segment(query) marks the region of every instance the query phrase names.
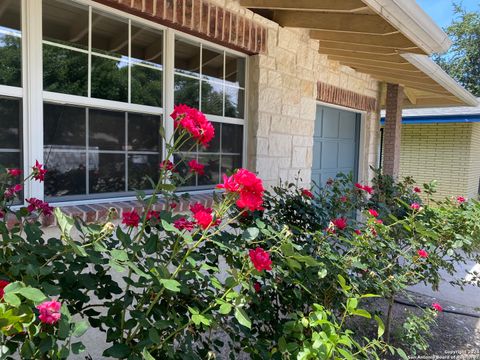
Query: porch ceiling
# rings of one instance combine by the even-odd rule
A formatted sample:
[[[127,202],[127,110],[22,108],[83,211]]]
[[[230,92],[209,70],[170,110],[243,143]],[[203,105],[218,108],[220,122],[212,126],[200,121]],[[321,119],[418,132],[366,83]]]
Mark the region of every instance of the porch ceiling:
[[[330,58],[363,73],[367,73],[378,80],[402,85],[405,89],[405,107],[414,107],[476,105],[478,101],[452,79],[427,56],[436,53],[445,53],[452,44],[447,36],[419,6],[414,0],[240,0],[241,5],[251,9],[285,27],[290,27],[310,29],[310,37],[320,41],[319,52],[326,55]]]

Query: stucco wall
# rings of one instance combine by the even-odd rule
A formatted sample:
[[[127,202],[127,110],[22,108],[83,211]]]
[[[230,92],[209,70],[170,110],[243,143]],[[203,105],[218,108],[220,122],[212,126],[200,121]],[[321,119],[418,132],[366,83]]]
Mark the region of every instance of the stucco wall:
[[[277,24],[240,7],[237,1],[227,0],[214,2],[249,16],[268,28],[266,54],[251,57],[249,65],[248,159],[248,167],[259,174],[267,186],[276,184],[281,180],[294,180],[299,172],[304,185],[310,184],[311,177],[312,154],[316,104],[316,83],[321,81],[371,97],[378,97],[378,82],[365,74],[359,73],[336,62],[328,60],[326,56],[318,53],[319,43],[309,38],[307,30],[281,28]],[[368,164],[375,164],[377,157],[378,131],[377,112],[367,113],[363,134],[360,169],[364,181],[368,174]]]
[[[477,165],[476,185],[478,189],[478,179],[480,170],[479,151],[476,157],[471,150],[473,124],[426,124],[424,125],[402,125],[402,132],[400,166],[400,177],[411,176],[420,184],[427,183],[434,179],[438,181],[438,192],[435,197],[440,198],[451,196],[472,196],[477,192],[473,190],[473,175],[471,175],[472,163]],[[480,152],[480,130],[478,128],[476,138],[477,147]]]

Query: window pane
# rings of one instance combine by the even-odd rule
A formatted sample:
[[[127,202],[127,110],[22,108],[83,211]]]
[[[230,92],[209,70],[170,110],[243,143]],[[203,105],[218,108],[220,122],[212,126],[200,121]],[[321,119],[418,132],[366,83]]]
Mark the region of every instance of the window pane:
[[[44,72],[43,76],[44,90],[49,91],[82,96],[87,96],[88,78],[88,54],[45,44],[43,46],[43,68]]]
[[[93,150],[125,150],[125,113],[100,110],[89,110],[89,148]]]
[[[92,51],[110,55],[115,57],[128,56],[128,23],[122,19],[108,15],[102,12],[94,11],[92,15]]]
[[[198,175],[198,185],[214,185],[218,184],[220,180],[220,176],[219,172],[220,168],[220,155],[199,155],[198,162],[205,165],[205,175]]]
[[[224,86],[221,84],[213,82],[202,81],[202,112],[209,114],[223,116],[223,91]]]
[[[225,116],[229,117],[240,118],[244,118],[244,90],[227,86],[225,88]]]
[[[0,5],[3,11],[0,14],[0,85],[21,86],[21,40],[20,36],[21,22],[20,1],[2,1]]]
[[[224,56],[223,51],[217,51],[213,50],[203,47],[202,52],[202,76],[207,79],[212,80],[223,82],[224,74],[223,68]]]
[[[128,167],[129,191],[138,190],[143,190],[152,189],[151,183],[147,177],[149,177],[153,180],[155,184],[158,182],[159,174],[159,165],[161,161],[161,157],[160,154],[156,155],[133,154],[128,156]]]
[[[130,113],[128,115],[128,143],[130,151],[152,151],[159,152],[161,148],[160,130],[161,120],[159,116]]]
[[[0,98],[0,149],[20,149],[21,140],[21,100]]]
[[[131,102],[137,104],[153,106],[158,107],[162,107],[162,88],[163,74],[160,70],[140,65],[133,65],[131,71]]]
[[[0,166],[1,166],[5,168],[19,168],[21,169],[22,167],[21,162],[22,164],[21,157],[20,159],[21,154],[18,150],[18,152],[3,152],[0,148]]]
[[[88,48],[88,8],[70,1],[58,0],[43,0],[43,39],[46,40],[70,46],[86,49]]]
[[[84,150],[86,146],[86,113],[84,108],[68,106],[48,104],[44,104],[44,147],[51,149],[64,149]]]
[[[147,64],[158,66],[160,70],[162,69],[163,59],[163,33],[162,31],[144,27],[140,25],[136,25],[132,24],[131,31],[131,55],[135,62],[141,62]]]
[[[175,42],[175,71],[186,74],[191,75],[189,76],[199,77],[200,67],[200,45],[183,41],[177,40]]]
[[[124,102],[128,102],[128,63],[125,61],[118,61],[97,56],[92,56],[91,94],[92,97],[97,98]]]
[[[174,99],[174,104],[185,104],[189,106],[199,109],[199,80],[194,79],[186,77],[179,75],[175,75],[175,79],[174,92],[175,90]]]
[[[212,122],[213,127],[214,125],[215,134],[214,138],[212,140],[209,144],[208,147],[199,146],[199,151],[204,152],[220,152],[220,147],[221,127],[221,123],[216,122]]]
[[[236,153],[241,154],[243,146],[243,125],[223,124],[222,127],[222,153]]]
[[[125,192],[125,154],[120,154],[89,153],[89,187],[90,193]]]
[[[189,171],[188,162],[194,159],[196,159],[196,155],[194,154],[190,154],[182,153],[180,154],[175,154],[174,157],[174,162],[177,170],[180,176],[184,179],[189,175]],[[196,184],[196,176],[192,175],[190,175],[186,182],[181,186],[195,186]]]
[[[82,151],[76,152],[51,152],[46,150],[44,154],[45,160],[45,168],[48,170],[45,176],[45,195],[48,197],[57,197],[69,195],[80,195],[86,193],[86,152]]]
[[[226,55],[226,61],[225,68],[226,66],[225,75],[225,79],[228,85],[239,87],[245,87],[245,59],[235,57],[230,55]]]
[[[241,155],[222,155],[221,173],[229,175],[233,173],[233,171],[242,167],[242,159]]]

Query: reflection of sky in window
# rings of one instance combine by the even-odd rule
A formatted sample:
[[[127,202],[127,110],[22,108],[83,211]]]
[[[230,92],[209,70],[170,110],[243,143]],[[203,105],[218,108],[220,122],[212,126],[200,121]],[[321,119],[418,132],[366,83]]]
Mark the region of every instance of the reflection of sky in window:
[[[0,27],[0,36],[8,35],[12,36],[21,37],[21,31],[14,29],[9,28],[1,26]]]
[[[219,93],[223,93],[223,84],[216,82],[208,81],[208,84],[211,85],[213,91]],[[215,79],[214,77],[213,79]]]

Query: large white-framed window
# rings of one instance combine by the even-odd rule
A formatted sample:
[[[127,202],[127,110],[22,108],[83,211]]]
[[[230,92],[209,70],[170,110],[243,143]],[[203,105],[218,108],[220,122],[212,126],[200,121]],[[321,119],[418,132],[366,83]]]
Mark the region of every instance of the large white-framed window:
[[[34,158],[41,159],[48,171],[44,184],[32,184],[26,188],[26,197],[33,196],[56,203],[63,202],[77,203],[134,197],[134,190],[150,191],[151,185],[145,174],[155,180],[166,147],[160,139],[160,127],[164,127],[168,139],[173,133],[173,121],[168,117],[176,103],[184,103],[201,109],[214,124],[217,134],[208,148],[195,147],[184,152],[188,159],[195,158],[206,165],[206,174],[192,180],[184,189],[208,189],[220,181],[221,174],[243,165],[245,149],[246,55],[222,47],[149,21],[89,0],[39,0],[34,2],[23,0],[23,21],[17,20],[27,29],[25,58],[22,66],[11,66],[23,76],[24,88],[19,84],[2,84],[0,75],[0,112],[3,97],[14,98],[21,103],[23,94],[24,111],[19,111],[18,142],[4,152],[22,154],[22,123],[24,128],[23,143],[27,149],[24,158],[27,170]],[[14,27],[5,22],[0,24],[0,51],[2,51],[2,33],[21,39],[20,25]],[[2,148],[0,143],[0,164],[8,164],[2,157]],[[184,165],[179,165],[179,172],[187,171]],[[8,3],[19,4],[17,0],[4,0]],[[11,10],[7,19],[12,19]]]
[[[0,121],[0,165],[6,168],[22,168],[23,158],[22,160],[23,113],[22,46],[22,6],[20,1],[12,1],[6,0],[0,6]]]

